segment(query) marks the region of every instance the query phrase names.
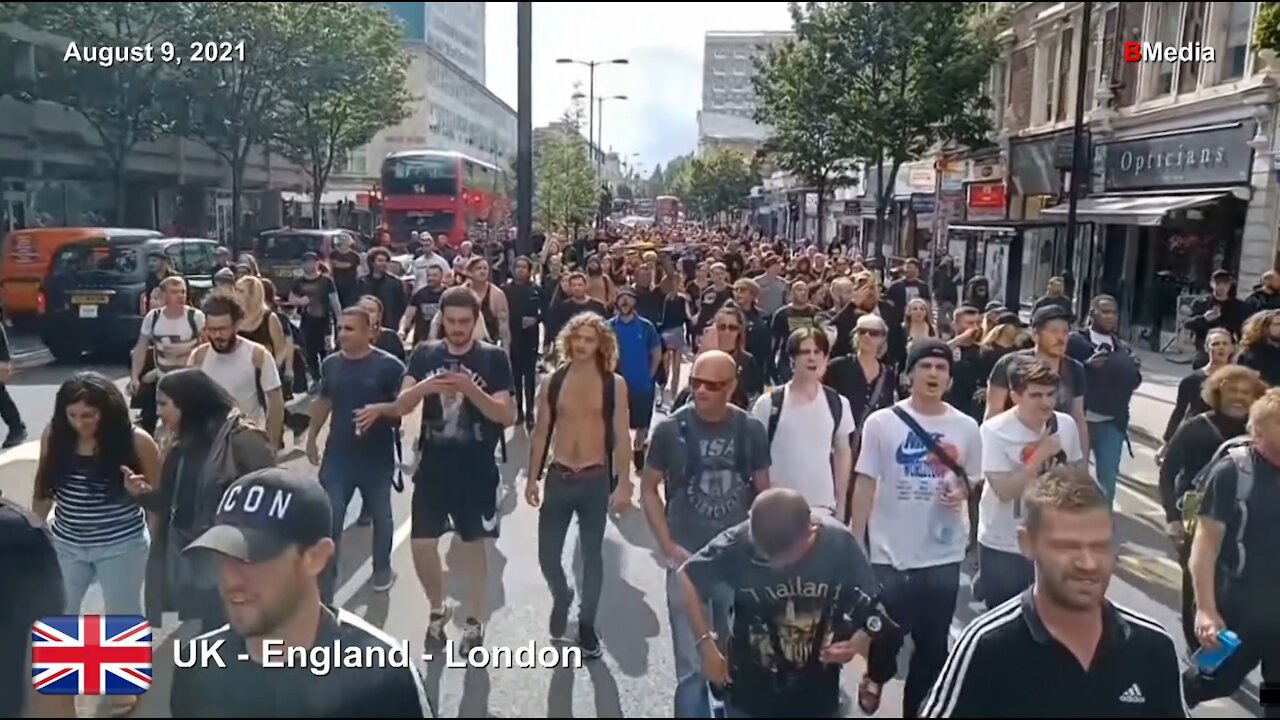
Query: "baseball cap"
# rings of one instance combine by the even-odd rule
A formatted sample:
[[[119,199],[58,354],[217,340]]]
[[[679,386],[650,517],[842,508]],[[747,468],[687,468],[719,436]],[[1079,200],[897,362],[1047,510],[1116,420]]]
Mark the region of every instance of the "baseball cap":
[[[1074,314],[1068,310],[1060,306],[1054,305],[1047,305],[1036,310],[1033,315],[1031,324],[1033,328],[1039,328],[1051,321],[1056,320],[1064,320],[1069,323],[1074,320]]]
[[[1218,269],[1213,272],[1211,276],[1211,281],[1224,280],[1231,280],[1233,277],[1229,270],[1223,269]]]
[[[633,286],[626,285],[618,288],[617,292],[617,296],[628,295],[633,298],[637,297],[636,291]]]
[[[908,349],[906,368],[909,373],[919,361],[926,358],[933,358],[944,359],[950,368],[954,361],[954,356],[951,348],[943,341],[933,338],[922,338],[912,342]]]
[[[319,260],[319,256],[316,252],[312,251],[308,251],[303,253],[302,258],[303,261],[314,260]]]
[[[1003,311],[1006,309],[1002,302],[996,301],[991,301],[987,303],[983,312],[988,313]]]
[[[332,510],[328,495],[316,480],[275,466],[243,476],[231,484],[223,494],[211,527],[185,548],[184,552],[196,549],[210,550],[249,563],[261,562],[275,558],[291,546],[309,547],[332,534]]]
[[[225,267],[220,269],[214,274],[213,279],[214,283],[235,283],[236,279],[234,271]]]

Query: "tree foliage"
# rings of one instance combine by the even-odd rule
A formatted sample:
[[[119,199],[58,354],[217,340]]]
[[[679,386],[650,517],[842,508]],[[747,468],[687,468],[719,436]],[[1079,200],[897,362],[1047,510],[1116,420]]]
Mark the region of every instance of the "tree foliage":
[[[717,148],[695,157],[681,167],[679,175],[674,184],[674,192],[694,214],[704,220],[711,220],[721,213],[741,207],[755,181],[747,161],[741,154],[732,150]]]
[[[320,226],[320,199],[334,170],[355,150],[369,142],[379,130],[399,122],[409,115],[409,105],[413,100],[404,83],[408,63],[395,22],[384,9],[343,2],[290,3],[291,22],[298,27],[312,29],[301,37],[302,46],[295,74],[281,86],[269,143],[271,148],[306,171],[312,191],[312,218],[315,228]]]
[[[1257,50],[1268,50],[1272,52],[1280,52],[1280,2],[1261,2],[1254,31],[1253,41]]]
[[[979,3],[949,2],[919,3],[852,2],[818,3],[790,3],[796,40],[781,47],[764,62],[755,82],[761,100],[758,119],[775,127],[770,156],[778,165],[800,176],[818,192],[821,217],[827,186],[845,181],[843,171],[850,160],[860,160],[879,170],[877,187],[867,189],[876,199],[880,217],[888,206],[899,166],[946,144],[973,146],[985,144],[989,126],[985,115],[990,103],[981,91],[996,55],[995,35],[1003,26],[1008,11],[1001,2],[991,11]]]
[[[0,91],[27,102],[44,101],[59,104],[81,115],[98,135],[100,153],[114,187],[114,222],[124,224],[126,166],[137,145],[151,141],[173,129],[173,79],[168,65],[160,61],[161,45],[183,35],[188,24],[202,22],[200,4],[116,2],[51,2],[43,3],[4,3],[0,15],[38,30],[61,36],[82,52],[85,48],[152,46],[154,62],[97,63],[57,57],[36,65],[34,76],[23,77],[11,72],[0,72],[13,83]],[[174,46],[173,51],[185,53],[187,48]]]
[[[851,154],[877,169],[877,187],[867,189],[876,200],[878,218],[883,218],[891,202],[898,171],[902,164],[921,157],[941,146],[979,147],[988,144],[990,100],[982,92],[997,51],[995,36],[1008,20],[1006,4],[992,4],[995,9],[985,9],[984,4],[959,2],[907,3],[854,2],[834,4],[817,20],[825,36],[839,39],[829,44],[837,71],[845,90],[838,106],[839,113],[849,119]]]
[[[534,203],[538,221],[542,227],[562,232],[571,231],[573,227],[586,224],[595,213],[598,199],[594,168],[591,162],[585,138],[574,129],[579,125],[581,108],[570,107],[561,118],[562,127],[541,137],[534,150],[535,199]]]

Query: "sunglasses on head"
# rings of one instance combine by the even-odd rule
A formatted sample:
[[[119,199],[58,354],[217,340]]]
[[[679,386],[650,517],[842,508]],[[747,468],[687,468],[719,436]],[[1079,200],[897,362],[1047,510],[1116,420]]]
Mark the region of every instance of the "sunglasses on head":
[[[721,323],[717,323],[716,326],[717,331],[724,332],[737,332],[742,328],[737,324]]]
[[[725,389],[730,381],[720,381],[704,379],[695,377],[690,377],[690,385],[692,389],[696,390],[704,388],[711,392],[719,392]]]

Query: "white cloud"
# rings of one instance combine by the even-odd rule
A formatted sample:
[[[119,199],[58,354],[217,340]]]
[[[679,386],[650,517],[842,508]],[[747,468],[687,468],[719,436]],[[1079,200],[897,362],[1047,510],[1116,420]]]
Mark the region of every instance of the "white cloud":
[[[596,70],[596,95],[626,95],[631,99],[604,103],[604,146],[627,156],[637,152],[647,172],[675,156],[692,150],[696,144],[696,114],[701,105],[704,34],[708,31],[785,30],[791,28],[786,2],[731,3],[617,2],[533,2],[533,122],[535,127],[557,119],[568,105],[575,80],[587,85],[587,69],[578,65],[555,65],[558,56],[587,60],[626,57],[630,65],[601,67]],[[516,2],[487,2],[486,7],[486,72],[489,89],[515,108],[517,92]]]

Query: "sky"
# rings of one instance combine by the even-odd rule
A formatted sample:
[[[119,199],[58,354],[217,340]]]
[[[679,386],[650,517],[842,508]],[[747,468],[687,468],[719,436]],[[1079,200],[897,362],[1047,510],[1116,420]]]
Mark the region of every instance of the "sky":
[[[538,127],[558,119],[570,103],[575,81],[582,81],[583,92],[587,92],[588,69],[579,65],[558,65],[554,61],[561,56],[584,60],[627,58],[631,64],[603,66],[596,69],[596,96],[627,95],[627,101],[605,101],[603,115],[603,146],[634,162],[646,177],[657,164],[695,149],[697,138],[696,114],[701,105],[704,36],[707,31],[788,30],[791,26],[786,2],[727,3],[721,2],[533,2],[533,126]],[[489,89],[514,108],[517,98],[516,2],[486,2],[486,80]]]

